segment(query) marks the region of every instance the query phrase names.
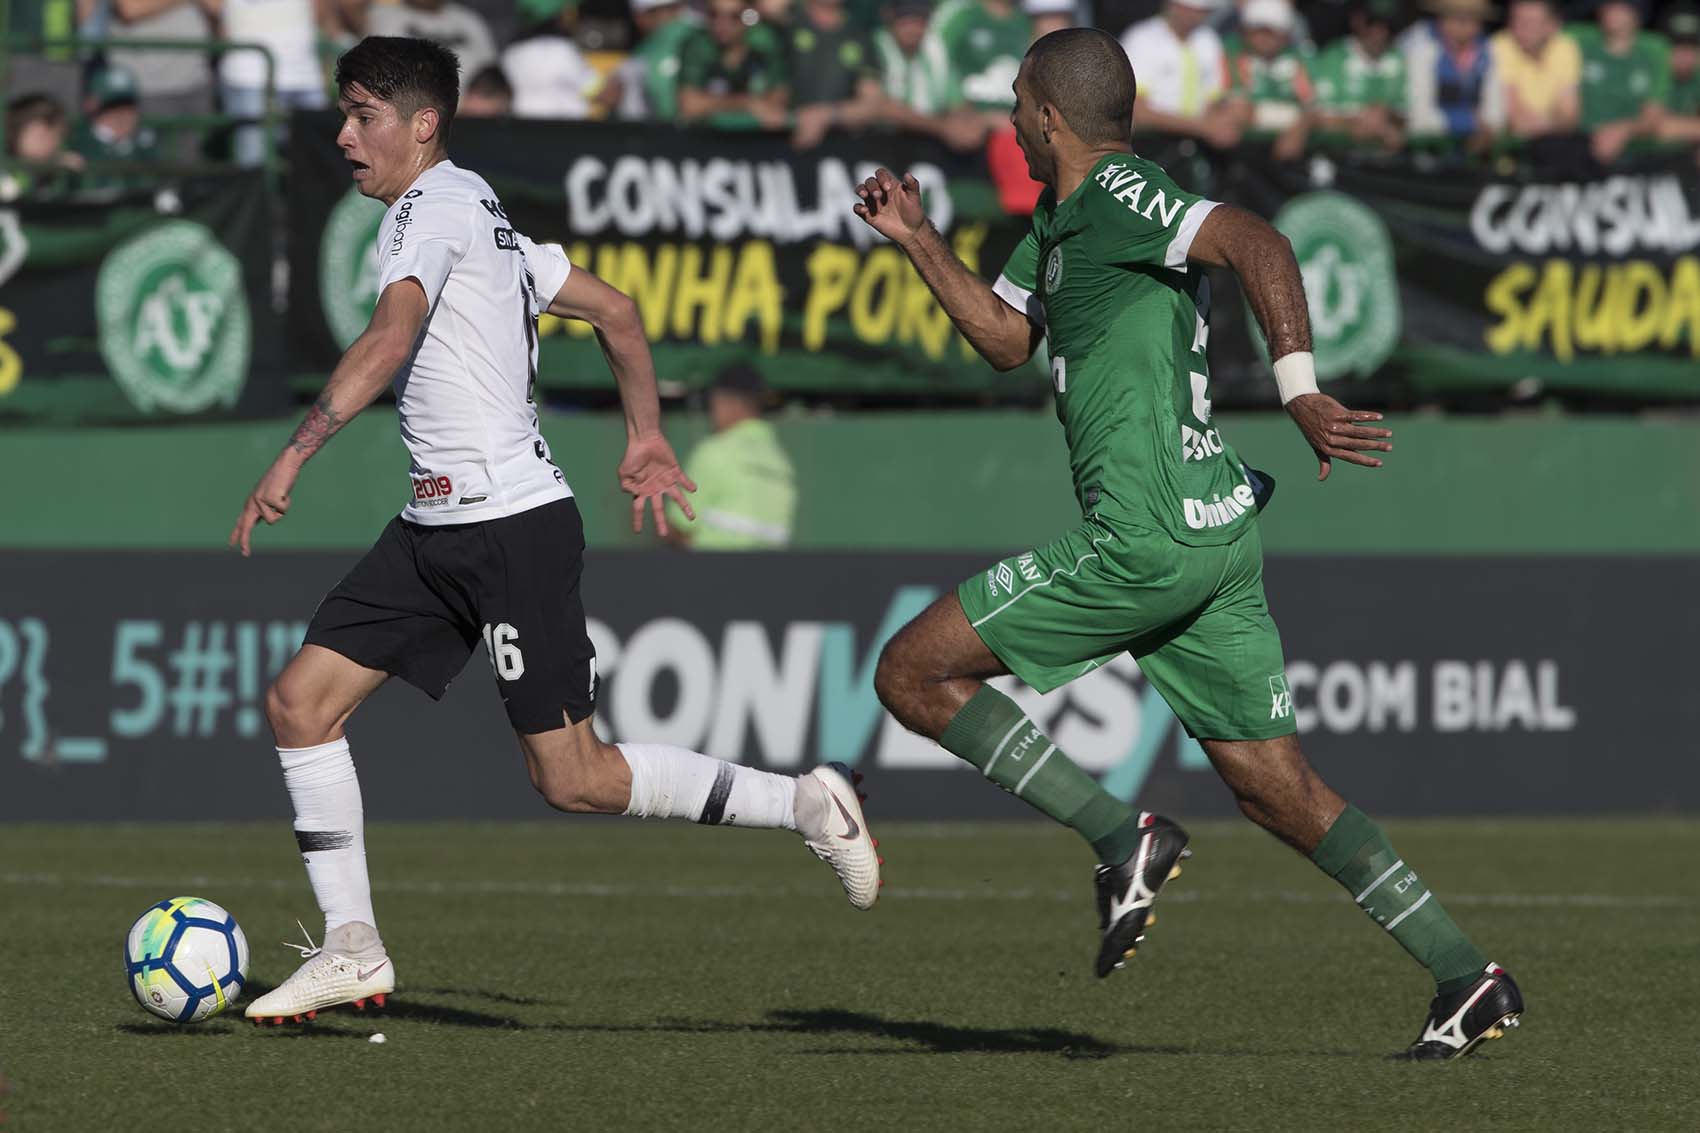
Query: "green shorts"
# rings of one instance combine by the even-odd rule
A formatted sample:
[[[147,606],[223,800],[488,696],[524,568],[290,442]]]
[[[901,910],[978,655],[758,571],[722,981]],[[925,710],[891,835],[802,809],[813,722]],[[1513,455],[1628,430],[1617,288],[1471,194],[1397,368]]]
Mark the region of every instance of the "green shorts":
[[[1278,632],[1268,611],[1262,583],[1261,541],[1255,523],[1233,544],[1198,547],[1179,544],[1165,533],[1110,523],[1094,517],[1055,542],[1004,561],[962,583],[957,592],[968,619],[987,646],[1018,678],[1045,693],[1094,669],[1123,652],[1129,652],[1194,738],[1240,740],[1272,738],[1296,732]]]

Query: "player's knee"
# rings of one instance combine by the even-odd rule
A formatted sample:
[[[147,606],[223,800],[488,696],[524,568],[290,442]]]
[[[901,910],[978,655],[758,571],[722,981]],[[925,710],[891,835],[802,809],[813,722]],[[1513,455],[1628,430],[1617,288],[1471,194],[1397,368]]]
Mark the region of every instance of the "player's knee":
[[[874,687],[880,703],[902,721],[909,712],[917,683],[909,651],[900,635],[888,642],[882,650],[875,670]]]
[[[265,714],[277,743],[280,747],[307,747],[327,742],[334,737],[338,721],[327,717],[323,709],[285,676],[276,681],[268,688],[265,699]]]

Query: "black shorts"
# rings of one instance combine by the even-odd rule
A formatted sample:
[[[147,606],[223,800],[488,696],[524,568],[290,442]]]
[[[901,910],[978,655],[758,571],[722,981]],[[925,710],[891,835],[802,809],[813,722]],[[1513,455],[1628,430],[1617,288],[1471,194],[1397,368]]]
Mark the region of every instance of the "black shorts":
[[[592,714],[595,697],[595,652],[587,632],[580,588],[584,542],[582,522],[574,499],[568,498],[495,520],[455,526],[425,526],[394,518],[368,553],[320,603],[304,641],[330,649],[366,667],[386,671],[439,699],[482,639],[510,719],[518,733],[534,734],[562,728],[564,716],[575,724]]]

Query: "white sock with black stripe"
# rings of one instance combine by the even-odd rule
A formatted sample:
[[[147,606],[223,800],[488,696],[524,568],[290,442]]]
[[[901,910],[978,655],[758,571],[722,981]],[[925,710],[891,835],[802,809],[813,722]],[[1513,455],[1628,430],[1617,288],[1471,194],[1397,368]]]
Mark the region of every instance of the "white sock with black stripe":
[[[817,838],[824,828],[826,813],[824,805],[815,806],[814,793],[824,794],[824,790],[799,792],[799,778],[756,770],[669,745],[624,743],[616,745],[630,767],[632,779],[631,796],[624,815],[643,818],[680,818],[704,824],[786,829]],[[798,808],[805,812],[799,821]]]
[[[277,748],[294,811],[296,837],[314,894],[325,917],[326,934],[344,924],[359,922],[376,927],[365,856],[362,797],[346,737],[328,743],[304,748]]]

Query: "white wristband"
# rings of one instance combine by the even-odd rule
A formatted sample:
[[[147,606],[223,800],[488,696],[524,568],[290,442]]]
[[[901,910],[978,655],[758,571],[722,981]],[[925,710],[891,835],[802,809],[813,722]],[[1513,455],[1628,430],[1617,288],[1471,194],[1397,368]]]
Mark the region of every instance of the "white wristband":
[[[1288,353],[1273,363],[1274,374],[1283,407],[1298,396],[1319,392],[1315,374],[1313,353],[1309,351]]]

